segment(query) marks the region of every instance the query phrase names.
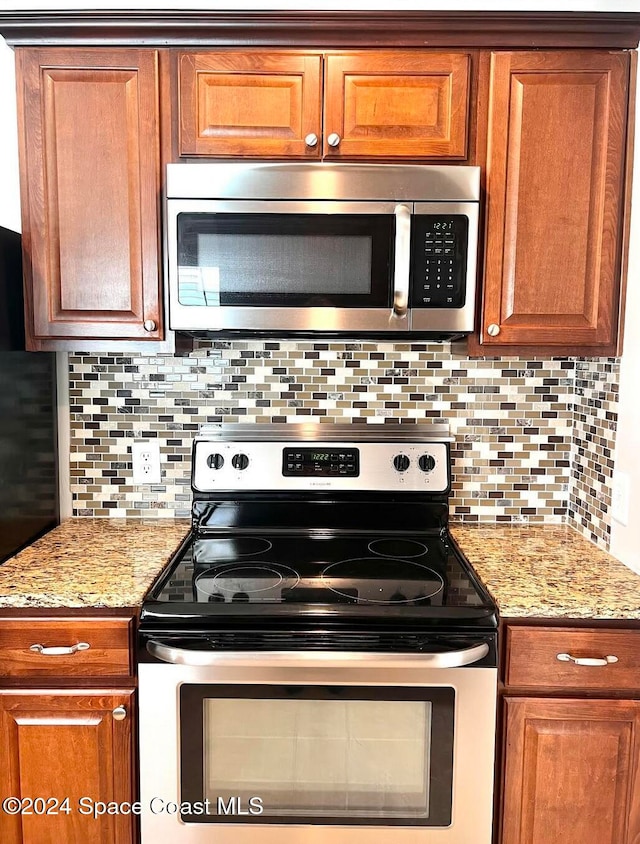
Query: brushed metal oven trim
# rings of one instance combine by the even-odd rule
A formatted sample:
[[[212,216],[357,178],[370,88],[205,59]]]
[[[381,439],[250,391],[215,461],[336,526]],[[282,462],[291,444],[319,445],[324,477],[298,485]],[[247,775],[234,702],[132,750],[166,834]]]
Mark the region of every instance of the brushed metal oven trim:
[[[330,844],[388,844],[390,838],[401,844],[491,844],[492,828],[497,669],[472,667],[436,669],[403,664],[404,655],[399,655],[399,665],[379,667],[356,659],[339,668],[334,665],[318,665],[302,668],[259,664],[218,666],[206,668],[164,664],[141,664],[139,670],[141,777],[141,844],[210,844],[213,835],[217,844]],[[180,688],[184,683],[205,684],[269,684],[369,686],[452,687],[455,691],[454,777],[452,823],[449,827],[355,826],[295,824],[217,823],[213,832],[209,824],[184,824],[178,815],[151,811],[150,804],[153,798],[176,802],[180,801],[179,770],[179,714]]]

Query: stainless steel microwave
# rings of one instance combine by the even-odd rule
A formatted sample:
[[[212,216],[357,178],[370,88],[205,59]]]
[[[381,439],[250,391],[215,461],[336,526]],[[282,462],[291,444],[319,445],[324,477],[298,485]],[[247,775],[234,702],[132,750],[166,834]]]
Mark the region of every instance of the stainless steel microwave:
[[[170,327],[175,330],[207,335],[225,332],[312,336],[319,335],[389,337],[413,334],[429,339],[445,339],[471,332],[474,327],[480,174],[479,167],[375,164],[273,163],[188,163],[168,165],[166,229]]]

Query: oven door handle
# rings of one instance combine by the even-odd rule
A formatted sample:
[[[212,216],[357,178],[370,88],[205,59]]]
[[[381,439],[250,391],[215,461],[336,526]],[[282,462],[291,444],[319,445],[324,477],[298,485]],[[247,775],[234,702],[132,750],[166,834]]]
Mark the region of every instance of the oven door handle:
[[[262,668],[275,667],[307,668],[316,667],[353,667],[374,664],[376,668],[399,668],[403,667],[448,669],[466,666],[481,661],[490,651],[489,645],[485,642],[477,643],[469,647],[455,651],[432,653],[414,653],[330,651],[222,651],[178,648],[151,639],[146,646],[148,653],[156,659],[171,664],[198,667],[232,667],[258,665]]]

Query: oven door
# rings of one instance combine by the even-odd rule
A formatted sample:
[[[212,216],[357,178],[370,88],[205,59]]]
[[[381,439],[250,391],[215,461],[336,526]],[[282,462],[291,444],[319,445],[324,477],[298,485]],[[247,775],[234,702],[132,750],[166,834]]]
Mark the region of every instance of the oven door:
[[[387,844],[391,834],[405,844],[491,844],[495,716],[497,671],[483,659],[490,647],[482,642],[442,654],[413,654],[317,652],[228,652],[194,651],[150,641],[148,651],[168,664],[150,663],[140,665],[140,709],[142,844],[249,844],[256,841],[281,844],[317,844],[321,842]]]
[[[408,310],[412,203],[307,201],[220,201],[169,199],[167,205],[170,325],[172,329],[198,332],[227,330],[305,332],[312,331],[403,332],[409,329]]]

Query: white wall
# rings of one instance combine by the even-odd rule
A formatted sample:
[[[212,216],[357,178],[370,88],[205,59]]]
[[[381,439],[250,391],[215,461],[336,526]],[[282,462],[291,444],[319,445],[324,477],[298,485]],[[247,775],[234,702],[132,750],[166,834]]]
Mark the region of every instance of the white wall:
[[[2,114],[2,131],[0,131],[0,225],[17,231],[20,230],[20,214],[16,110],[15,87],[15,74],[13,53],[0,37],[0,114]]]
[[[622,359],[618,432],[616,446],[616,468],[628,473],[631,480],[630,525],[612,523],[612,553],[640,572],[640,392],[636,385],[640,364],[640,332],[637,325],[637,317],[640,313],[640,130],[635,156],[634,203],[635,212],[632,222],[624,354]],[[0,134],[0,225],[19,230],[19,198],[13,58],[12,53],[0,38],[0,102],[3,130]],[[484,10],[513,11],[640,11],[640,0],[556,2],[476,2],[472,1],[431,2],[420,0],[415,2],[376,4],[377,8],[386,8],[398,10],[433,9],[480,11]],[[184,8],[203,9],[252,9],[256,10],[295,9],[347,10],[372,8],[370,0],[362,2],[289,2],[271,3],[258,0],[224,0],[220,3],[191,0]],[[152,0],[145,2],[126,0],[92,0],[91,9],[175,9],[178,4],[173,0]],[[78,0],[61,1],[39,0],[36,7],[41,10],[84,9],[89,4]],[[32,0],[0,0],[0,12],[32,10]],[[637,112],[640,121],[640,85]]]
[[[640,329],[638,322],[640,311],[640,88],[639,84],[636,105],[636,129],[631,230],[627,292],[624,351],[621,361],[619,411],[615,453],[615,472],[623,472],[629,475],[630,483],[629,518],[626,526],[612,519],[611,553],[640,573],[640,386],[637,379],[640,368]]]

